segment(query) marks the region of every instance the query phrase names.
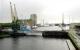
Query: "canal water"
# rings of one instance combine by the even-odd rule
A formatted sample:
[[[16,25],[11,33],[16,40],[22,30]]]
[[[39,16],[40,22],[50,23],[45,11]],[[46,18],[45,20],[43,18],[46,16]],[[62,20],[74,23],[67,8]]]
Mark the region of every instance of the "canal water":
[[[2,38],[2,39],[0,39],[0,50],[69,50],[69,47],[68,44],[65,42],[70,39],[60,39],[60,38],[44,38],[40,35],[40,36],[24,36],[24,37],[11,38],[11,37],[8,37],[8,38]],[[36,31],[45,31],[45,30],[48,30],[50,29],[52,30],[58,28],[59,30],[61,30],[61,28],[55,27],[54,28],[53,27],[49,27],[49,28],[48,27],[44,27],[44,28],[42,27],[35,29]],[[36,32],[35,34],[37,34]],[[53,29],[52,28],[53,28]],[[73,49],[72,50],[73,50]]]
[[[66,43],[67,42],[65,41],[69,39],[64,39],[52,38],[44,38],[40,36],[26,36],[24,37],[12,38],[8,37],[10,38],[6,38],[0,39],[0,50],[69,50],[69,49]]]

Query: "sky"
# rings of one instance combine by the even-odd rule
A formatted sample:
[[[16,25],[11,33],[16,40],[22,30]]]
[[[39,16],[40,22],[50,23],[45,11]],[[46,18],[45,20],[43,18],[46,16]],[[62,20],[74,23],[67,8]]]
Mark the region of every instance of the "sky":
[[[11,18],[10,7],[10,1],[12,2],[12,6],[15,4],[16,5],[17,13],[19,19],[26,19],[24,18],[29,19],[31,14],[37,14],[37,19],[38,17],[37,22],[38,23],[42,23],[44,19],[45,24],[46,23],[61,23],[62,21],[62,17],[64,13],[64,21],[65,23],[69,23],[80,22],[80,0],[4,0],[0,0],[0,23],[2,23],[11,22]]]

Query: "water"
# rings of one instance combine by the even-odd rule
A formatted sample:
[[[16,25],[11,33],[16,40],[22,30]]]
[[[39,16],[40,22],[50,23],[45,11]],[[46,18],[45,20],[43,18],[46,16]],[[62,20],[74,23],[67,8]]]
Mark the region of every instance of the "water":
[[[25,37],[13,38],[8,38],[0,39],[0,50],[68,50],[68,45],[67,47],[66,40],[68,39],[63,39],[49,38],[44,38],[40,36],[35,37],[33,36],[34,37],[30,36],[31,37],[27,36],[29,37]]]
[[[14,38],[8,37],[10,38],[6,38],[0,39],[0,50],[69,50],[68,46],[66,42],[66,40],[70,40],[69,39],[65,39],[51,38],[44,38],[41,36],[26,36],[24,37]],[[57,28],[59,27],[53,27],[55,28],[51,27],[48,27],[50,28],[46,27],[42,28],[43,27],[39,28],[38,28],[34,30],[39,30],[40,31],[41,30],[42,31],[51,29],[52,30]],[[60,27],[59,29],[61,30]],[[35,34],[37,34],[36,32]],[[53,28],[54,29],[52,29],[52,28]],[[72,50],[73,50],[73,49],[72,48]]]

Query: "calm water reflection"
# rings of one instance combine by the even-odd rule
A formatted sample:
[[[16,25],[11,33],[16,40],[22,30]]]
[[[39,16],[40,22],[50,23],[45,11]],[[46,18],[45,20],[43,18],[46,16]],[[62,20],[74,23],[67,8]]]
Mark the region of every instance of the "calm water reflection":
[[[52,39],[48,38],[36,37],[20,37],[18,38],[8,38],[0,39],[0,50],[68,50],[68,49],[67,45],[65,41],[67,40],[65,39],[60,39],[50,38]]]

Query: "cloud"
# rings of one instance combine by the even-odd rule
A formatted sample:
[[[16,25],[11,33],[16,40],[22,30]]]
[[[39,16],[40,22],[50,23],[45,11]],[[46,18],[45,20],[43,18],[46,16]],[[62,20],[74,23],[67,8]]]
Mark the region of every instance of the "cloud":
[[[80,1],[78,0],[0,0],[1,2],[0,6],[1,4],[0,12],[0,18],[6,19],[7,21],[10,20],[11,21],[10,11],[10,7],[9,2],[11,1],[13,6],[14,3],[16,6],[17,11],[18,15],[18,16],[20,19],[24,19],[25,17],[28,18],[29,18],[32,13],[34,13],[38,15],[38,20],[41,21],[44,17],[46,21],[47,22],[51,22],[51,20],[55,18],[56,19],[52,21],[54,21],[58,22],[61,21],[62,15],[63,12],[64,14],[64,15],[68,17],[68,16],[72,16],[72,18],[75,22],[76,20],[75,21],[75,17],[76,15],[78,20],[77,21],[79,21],[79,18],[78,18],[80,15],[80,2],[79,4]],[[59,20],[57,21],[57,17],[59,16]],[[2,21],[1,19],[0,21]],[[49,19],[46,19],[47,18]]]

